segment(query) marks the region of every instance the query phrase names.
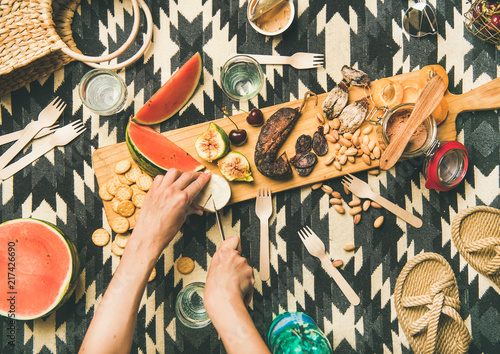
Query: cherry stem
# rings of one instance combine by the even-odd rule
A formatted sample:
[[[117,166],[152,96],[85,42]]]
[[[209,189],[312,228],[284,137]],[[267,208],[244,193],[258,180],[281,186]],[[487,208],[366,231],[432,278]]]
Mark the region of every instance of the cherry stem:
[[[227,110],[226,107],[222,107],[222,109],[221,109],[224,114],[235,126],[237,131],[239,131],[239,129],[235,122],[231,119]]]

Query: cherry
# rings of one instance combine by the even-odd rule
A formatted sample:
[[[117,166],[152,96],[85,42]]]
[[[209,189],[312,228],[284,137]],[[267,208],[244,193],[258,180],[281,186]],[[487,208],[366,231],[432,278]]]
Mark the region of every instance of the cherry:
[[[235,125],[236,129],[231,130],[229,133],[229,139],[234,145],[239,146],[243,145],[247,140],[248,136],[246,131],[242,129],[239,129],[235,122],[231,119],[228,112],[224,106],[222,110],[225,116]]]
[[[229,134],[229,138],[232,143],[237,146],[240,146],[244,144],[247,140],[248,136],[247,137],[247,132],[244,130],[238,130],[232,129]]]
[[[255,108],[253,109],[252,109],[246,118],[246,119],[248,123],[249,124],[253,126],[259,126],[263,124],[264,122],[264,117],[262,111],[259,109]]]
[[[500,14],[494,14],[491,18],[491,24],[497,28],[498,30],[500,27]]]

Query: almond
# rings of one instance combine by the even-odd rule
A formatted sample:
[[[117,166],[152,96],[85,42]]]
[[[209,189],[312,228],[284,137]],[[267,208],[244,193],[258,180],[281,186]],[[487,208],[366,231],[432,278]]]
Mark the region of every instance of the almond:
[[[330,194],[334,191],[333,190],[330,186],[326,185],[324,185],[320,188],[327,194]]]
[[[355,156],[357,154],[358,150],[355,148],[349,148],[345,151],[345,155],[350,156]]]
[[[367,127],[363,129],[362,133],[365,135],[369,135],[372,131],[373,127],[371,125],[367,126]]]
[[[354,164],[355,162],[355,157],[353,156],[347,156],[349,162]]]
[[[331,198],[329,202],[330,202],[331,205],[342,205],[342,200],[337,198]]]
[[[368,174],[376,176],[380,174],[380,170],[378,169],[372,169],[374,170],[370,170],[369,169]]]
[[[371,165],[371,160],[369,156],[370,155],[364,154],[361,156],[363,160],[366,163],[364,164]]]
[[[348,157],[345,155],[341,155],[339,159],[339,163],[342,165],[344,165],[347,161]]]
[[[345,210],[342,205],[335,205],[337,204],[333,205],[334,209],[340,214],[345,214]]]
[[[360,143],[359,138],[357,136],[353,136],[351,140],[351,142],[352,142],[354,146],[359,147]]]
[[[355,207],[360,205],[361,204],[361,200],[359,199],[354,199],[347,204],[351,207]]]
[[[350,194],[350,191],[345,185],[343,186],[345,194],[348,195]]]
[[[324,124],[323,128],[323,132],[324,134],[328,134],[330,130],[330,128],[329,124]]]
[[[361,213],[362,209],[360,206],[356,206],[349,210],[349,214],[353,216],[357,214]]]
[[[358,129],[354,132],[353,137],[355,137],[359,138],[361,133],[361,131],[362,130]]]
[[[348,244],[343,247],[344,251],[349,252],[355,250],[356,246],[353,244]]]
[[[333,191],[331,195],[332,195],[332,197],[336,198],[341,199],[341,194],[337,191]]]
[[[358,214],[354,215],[354,223],[355,225],[359,224],[359,223],[361,219],[361,214]]]
[[[341,144],[337,142],[336,144],[335,142],[334,149],[338,151],[341,149]]]
[[[339,171],[343,170],[342,169],[342,167],[339,161],[338,160],[334,160],[336,161],[333,161],[333,164],[335,168]]]
[[[340,120],[338,118],[334,118],[331,122],[332,123],[331,128],[336,129],[334,130],[338,130],[340,127]]]
[[[344,133],[343,136],[345,139],[351,140],[353,136],[353,134],[351,133]]]
[[[367,211],[369,208],[371,204],[371,201],[369,200],[365,200],[362,206],[363,211]]]
[[[375,158],[379,159],[381,156],[381,151],[379,147],[377,146],[375,146],[373,150],[373,155],[374,153]]]
[[[323,184],[320,182],[318,183],[316,183],[311,186],[313,190],[316,190],[322,187]]]
[[[363,152],[364,153],[368,155],[371,153],[371,152],[367,145],[363,144],[361,144],[361,147],[360,147]]]
[[[340,136],[339,135],[338,131],[337,130],[333,130],[332,129],[331,134],[336,140],[338,140]]]
[[[320,113],[316,113],[316,117],[318,121],[320,124],[324,124],[325,122],[323,117]]]
[[[383,207],[377,203],[373,201],[371,201],[371,206],[374,208],[380,209]]]
[[[339,140],[341,144],[349,148],[350,147],[352,146],[352,142],[347,139],[343,137],[340,137]]]
[[[374,141],[370,141],[368,145],[369,150],[372,151],[374,150],[375,146],[376,146]]]
[[[333,163],[336,157],[334,154],[332,155],[330,155],[324,162],[326,166],[327,164],[327,166]]]
[[[336,140],[331,134],[326,134],[325,136],[326,140],[332,143],[336,143],[337,142],[337,138]]]
[[[379,216],[374,222],[374,227],[377,228],[381,227],[384,221],[384,217],[383,216]]]
[[[343,265],[343,261],[341,260],[336,260],[332,262],[332,264],[333,266],[339,268],[337,267],[342,267]]]

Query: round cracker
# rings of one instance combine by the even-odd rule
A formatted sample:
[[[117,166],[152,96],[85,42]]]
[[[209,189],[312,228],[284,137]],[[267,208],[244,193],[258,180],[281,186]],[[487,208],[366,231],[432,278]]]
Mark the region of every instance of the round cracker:
[[[141,208],[146,197],[146,193],[142,192],[141,193],[137,193],[132,196],[132,202],[136,207]]]
[[[131,199],[133,193],[131,187],[130,187],[126,185],[121,185],[117,190],[115,196],[118,200],[123,201],[130,200],[130,197]]]
[[[117,207],[117,213],[122,216],[125,217],[129,217],[133,215],[135,211],[135,206],[130,200],[126,200],[124,201],[120,201],[120,202]]]
[[[130,180],[131,182],[135,183],[139,177],[143,174],[140,168],[133,166],[130,170],[125,173],[126,178]]]
[[[122,248],[114,241],[113,241],[111,246],[111,250],[114,254],[118,256],[122,256],[124,252],[124,248]]]
[[[156,275],[156,270],[157,269],[153,268],[151,273],[150,274],[149,279],[148,277],[148,282],[150,282],[155,279]]]
[[[130,186],[132,190],[133,194],[133,195],[137,193],[144,193],[135,183]]]
[[[115,198],[114,197],[111,201],[111,206],[112,210],[116,213],[118,213],[118,208],[117,210],[119,203],[120,205],[121,201]]]
[[[109,180],[106,184],[106,188],[109,193],[115,196],[120,186],[122,186],[122,185],[119,180],[118,176],[115,176],[113,179]]]
[[[137,186],[143,191],[148,191],[150,188],[153,182],[153,179],[148,175],[144,174],[140,176],[136,181]]]
[[[124,233],[128,230],[130,225],[128,219],[124,217],[120,216],[119,216],[112,220],[110,227],[111,225],[112,230],[116,232],[117,233]]]
[[[131,216],[132,217],[127,218],[129,222],[129,228],[132,229],[135,227],[136,223],[137,215],[138,213],[135,214]]]
[[[177,268],[179,272],[183,274],[187,274],[191,273],[194,269],[194,262],[191,258],[187,257],[183,257],[179,259],[177,263]]]
[[[125,248],[129,238],[130,238],[130,233],[127,233],[123,234],[117,234],[115,237],[114,241],[119,247],[124,248]]]
[[[107,187],[105,184],[104,186],[100,187],[99,190],[99,196],[100,196],[102,200],[107,201],[113,200],[114,196],[108,192]]]
[[[108,232],[104,229],[103,228],[99,228],[94,231],[92,235],[92,240],[95,245],[100,246],[104,246],[109,243],[110,236]]]
[[[115,166],[115,173],[118,174],[123,174],[127,172],[131,167],[132,166],[130,160],[120,160]]]
[[[127,185],[131,185],[134,183],[129,180],[128,180],[124,174],[120,174],[119,176],[118,174],[118,178],[121,184]]]

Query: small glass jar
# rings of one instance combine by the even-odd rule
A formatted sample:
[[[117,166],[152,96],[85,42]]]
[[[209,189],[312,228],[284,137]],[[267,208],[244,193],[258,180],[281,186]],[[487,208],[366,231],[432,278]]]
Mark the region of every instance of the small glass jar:
[[[402,155],[401,159],[409,159],[421,156],[425,156],[424,167],[423,171],[426,178],[425,188],[430,189],[434,189],[438,191],[447,191],[452,189],[458,185],[464,178],[468,168],[468,154],[464,145],[456,141],[453,141],[441,143],[437,138],[437,126],[431,114],[417,130],[417,134],[414,134]],[[391,137],[398,131],[394,125],[399,125],[402,127],[404,119],[408,119],[414,107],[414,103],[405,103],[392,109],[375,107],[372,110],[366,120],[371,124],[379,126],[377,129],[379,140],[379,145],[384,149],[389,145]],[[383,111],[382,115],[377,115],[378,111]]]

